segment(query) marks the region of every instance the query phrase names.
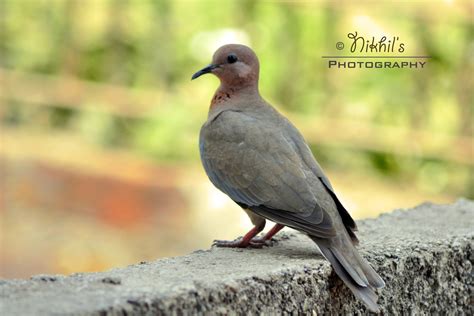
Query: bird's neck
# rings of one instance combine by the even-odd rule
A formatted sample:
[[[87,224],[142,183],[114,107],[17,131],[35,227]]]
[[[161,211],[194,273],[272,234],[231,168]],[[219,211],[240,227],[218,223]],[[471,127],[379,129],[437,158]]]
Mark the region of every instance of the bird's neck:
[[[213,108],[227,103],[234,100],[244,100],[248,98],[260,97],[258,89],[258,85],[255,85],[229,86],[221,83],[220,87],[216,91],[211,101],[210,107]]]

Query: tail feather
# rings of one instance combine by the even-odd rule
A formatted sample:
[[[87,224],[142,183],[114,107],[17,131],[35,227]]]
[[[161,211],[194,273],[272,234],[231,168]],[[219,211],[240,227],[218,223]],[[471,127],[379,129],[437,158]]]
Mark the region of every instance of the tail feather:
[[[330,248],[330,250],[339,263],[344,267],[346,271],[351,277],[359,286],[366,287],[370,284],[365,274],[362,270],[358,265],[352,265],[348,262],[343,254],[336,248]]]
[[[331,263],[335,272],[349,288],[357,298],[364,302],[368,309],[374,312],[379,312],[379,307],[377,304],[377,295],[374,288],[384,287],[384,283],[380,276],[376,273],[366,260],[360,255],[349,240],[341,242],[323,240],[310,236],[317,244],[325,258]]]
[[[367,278],[370,285],[376,288],[382,288],[385,286],[385,282],[383,280],[377,273],[363,257],[356,251],[355,250],[355,255],[362,264],[361,267],[365,274]]]

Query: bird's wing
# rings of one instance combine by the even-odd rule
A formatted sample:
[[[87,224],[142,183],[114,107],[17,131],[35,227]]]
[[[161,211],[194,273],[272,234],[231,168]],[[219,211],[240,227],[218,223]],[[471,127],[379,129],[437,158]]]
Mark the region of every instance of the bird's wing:
[[[313,173],[317,176],[333,199],[344,224],[352,240],[356,243],[358,243],[357,237],[354,232],[358,230],[355,222],[349,213],[342,204],[338,198],[329,180],[318,163],[314,158],[310,149],[304,140],[303,136],[299,132],[288,120],[286,125],[289,131],[289,136],[292,140],[295,145],[300,156],[307,167],[311,169]]]
[[[293,142],[283,131],[280,126],[273,125],[269,122],[260,120],[243,112],[233,111],[225,111],[203,126],[200,137],[200,145],[201,157],[205,170],[213,184],[239,204],[247,207],[263,217],[306,232],[312,235],[326,238],[335,236],[336,232],[329,211],[335,208],[329,195],[325,190],[319,178],[306,166]]]

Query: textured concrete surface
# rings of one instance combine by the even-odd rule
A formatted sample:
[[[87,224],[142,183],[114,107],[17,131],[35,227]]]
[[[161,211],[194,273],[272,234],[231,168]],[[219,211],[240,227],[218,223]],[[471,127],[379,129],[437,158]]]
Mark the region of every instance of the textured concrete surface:
[[[80,273],[69,276],[43,275],[33,277],[29,280],[0,280],[0,315],[117,315],[262,314],[367,314],[366,310],[350,293],[332,271],[329,264],[321,257],[315,245],[306,237],[295,232],[280,235],[273,247],[261,249],[224,249],[200,250],[186,256],[158,260],[100,273]],[[359,221],[360,249],[386,282],[387,286],[379,292],[382,313],[387,315],[398,314],[473,314],[473,279],[472,274],[474,229],[474,201],[460,200],[451,205],[435,205],[426,203],[409,210],[397,210],[373,220]]]

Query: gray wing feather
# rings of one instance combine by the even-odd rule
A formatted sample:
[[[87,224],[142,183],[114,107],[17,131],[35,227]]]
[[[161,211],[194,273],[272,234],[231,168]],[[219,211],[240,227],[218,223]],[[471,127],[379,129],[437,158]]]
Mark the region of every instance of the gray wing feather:
[[[328,237],[336,235],[330,214],[326,211],[328,204],[321,205],[322,201],[318,201],[316,190],[325,190],[320,180],[301,158],[300,154],[295,148],[290,137],[282,133],[280,126],[273,126],[269,123],[237,111],[224,111],[211,122],[205,124],[201,130],[200,141],[201,161],[212,183],[236,202],[245,205],[261,216],[307,232],[322,237]]]
[[[318,177],[336,204],[337,209],[348,232],[354,242],[358,243],[357,237],[354,233],[357,229],[356,224],[349,213],[342,204],[337,197],[333,188],[329,180],[316,160],[314,159],[310,149],[307,144],[303,141],[298,140],[304,139],[297,129],[288,121],[287,124],[290,132],[290,136],[293,140],[292,144],[294,144],[302,159],[308,168],[310,168],[314,174]]]

